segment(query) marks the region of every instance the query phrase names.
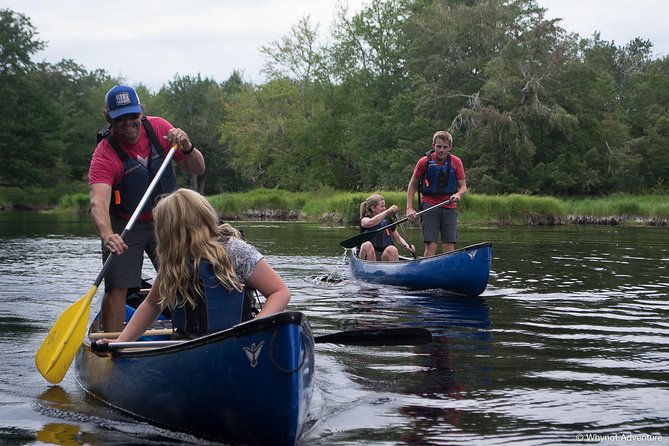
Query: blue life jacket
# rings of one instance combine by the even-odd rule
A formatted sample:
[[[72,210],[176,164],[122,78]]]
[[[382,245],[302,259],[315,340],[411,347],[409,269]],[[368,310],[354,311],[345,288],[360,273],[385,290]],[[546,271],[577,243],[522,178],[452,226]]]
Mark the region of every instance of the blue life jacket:
[[[147,165],[145,166],[135,159],[131,159],[110,132],[104,136],[116,152],[123,164],[124,170],[124,175],[121,182],[112,186],[112,199],[110,205],[110,212],[116,214],[132,214],[140,202],[146,190],[165,159],[166,154],[158,140],[154,130],[147,118],[142,116],[142,122],[151,146],[151,153],[147,160]],[[151,212],[156,202],[156,198],[162,194],[176,191],[176,177],[173,169],[170,165],[162,175],[159,182],[141,212]]]
[[[447,159],[440,168],[437,162],[433,159],[432,155],[434,152],[433,150],[426,153],[425,157],[429,157],[426,170],[420,182],[419,191],[425,194],[444,195],[456,193],[458,189],[457,179],[455,172],[451,165],[451,154],[447,154]]]
[[[395,229],[395,227],[382,231],[370,240],[372,244],[377,252],[383,252],[385,248],[393,244],[392,233]],[[384,218],[379,224],[373,227],[369,228],[363,228],[360,226],[361,232],[373,231],[389,225],[393,223],[390,219]]]
[[[252,318],[251,300],[250,291],[240,292],[235,289],[229,290],[222,285],[215,275],[211,264],[204,260],[200,262],[198,279],[205,294],[204,298],[196,296],[196,305],[194,309],[189,303],[175,307],[172,313],[172,326],[178,331],[189,336],[198,336],[213,332],[224,330]]]

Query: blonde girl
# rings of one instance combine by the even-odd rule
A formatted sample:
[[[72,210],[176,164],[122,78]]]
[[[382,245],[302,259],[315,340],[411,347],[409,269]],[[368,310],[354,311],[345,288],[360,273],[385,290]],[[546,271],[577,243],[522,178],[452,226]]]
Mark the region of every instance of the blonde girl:
[[[393,243],[396,243],[411,252],[415,252],[415,247],[405,241],[397,231],[392,227],[381,232],[370,240],[365,242],[360,246],[358,256],[360,259],[372,261],[399,261],[399,254],[397,248]],[[379,194],[372,194],[360,205],[360,228],[361,232],[379,229],[392,223],[389,217],[399,211],[398,206],[394,205],[386,209],[385,201],[384,197]]]
[[[154,284],[146,298],[138,308],[117,341],[134,341],[147,329],[165,308],[173,310],[186,307],[194,308],[204,299],[205,291],[197,278],[202,276],[203,265],[207,266],[209,275],[214,276],[220,287],[232,293],[241,291],[244,285],[255,289],[265,297],[266,301],[257,317],[262,317],[285,310],[290,298],[290,293],[285,283],[253,246],[235,236],[239,233],[229,225],[219,225],[216,212],[205,197],[190,189],[181,189],[162,198],[154,209],[159,269]]]

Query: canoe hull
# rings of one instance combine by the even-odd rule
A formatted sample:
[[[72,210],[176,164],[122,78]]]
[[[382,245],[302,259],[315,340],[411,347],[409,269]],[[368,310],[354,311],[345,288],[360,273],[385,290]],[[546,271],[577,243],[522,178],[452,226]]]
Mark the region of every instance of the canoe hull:
[[[84,342],[76,358],[77,379],[83,388],[94,396],[115,407],[156,424],[210,439],[238,444],[269,444],[294,445],[306,418],[312,392],[314,368],[314,339],[305,316],[298,312],[284,312],[270,317],[250,321],[227,330],[174,346],[142,351],[119,350],[107,357],[101,357],[92,352],[88,339]]]
[[[374,283],[404,287],[415,290],[442,289],[454,294],[469,296],[477,296],[483,293],[487,286],[491,269],[492,255],[492,243],[481,243],[463,248],[452,252],[431,257],[408,260],[401,260],[397,262],[380,262],[364,261],[357,258],[356,250],[352,250],[349,256],[350,271],[354,278]]]

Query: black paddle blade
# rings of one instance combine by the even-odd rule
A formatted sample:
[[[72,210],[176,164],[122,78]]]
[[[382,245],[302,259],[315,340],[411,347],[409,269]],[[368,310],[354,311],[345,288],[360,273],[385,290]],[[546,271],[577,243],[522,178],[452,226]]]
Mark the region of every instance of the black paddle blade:
[[[369,232],[364,232],[343,241],[339,244],[344,248],[349,249],[354,248],[359,246],[363,243],[371,239],[377,235],[379,231],[367,231]]]
[[[377,229],[369,231],[362,232],[350,238],[340,242],[340,246],[348,249],[352,248],[357,247],[366,241],[370,240],[380,233],[385,230],[396,226],[408,220],[406,217],[402,219]]]
[[[315,343],[329,343],[349,345],[372,346],[413,345],[420,345],[432,342],[432,335],[428,330],[420,328],[382,328],[378,329],[364,329],[339,332],[315,337]]]

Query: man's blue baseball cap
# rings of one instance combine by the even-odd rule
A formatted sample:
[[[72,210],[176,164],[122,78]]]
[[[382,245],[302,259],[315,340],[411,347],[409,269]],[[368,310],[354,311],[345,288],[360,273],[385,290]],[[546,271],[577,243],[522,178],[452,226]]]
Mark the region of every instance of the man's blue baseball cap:
[[[138,96],[136,92],[133,88],[128,86],[117,85],[108,91],[105,97],[105,109],[111,118],[113,119],[125,114],[132,113],[142,113],[142,107]]]

